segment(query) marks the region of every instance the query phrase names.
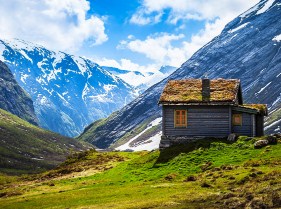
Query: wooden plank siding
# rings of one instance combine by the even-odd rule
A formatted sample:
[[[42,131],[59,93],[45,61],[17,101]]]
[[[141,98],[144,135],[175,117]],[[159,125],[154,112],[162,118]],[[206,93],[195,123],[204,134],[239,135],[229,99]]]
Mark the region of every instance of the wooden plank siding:
[[[232,109],[229,105],[228,109],[229,111],[228,116],[229,118],[228,117],[229,121],[229,134],[232,133]]]
[[[164,135],[165,137],[166,133],[166,128],[165,130],[166,122],[166,117],[164,111],[164,106],[162,106],[162,135]]]
[[[163,106],[163,116],[164,122],[163,131],[164,135],[169,136],[177,136],[200,137],[227,137],[229,133],[229,106],[174,106]],[[187,110],[187,127],[181,128],[177,127],[176,129],[174,126],[174,110]]]
[[[254,123],[253,118],[254,120],[253,114],[245,113],[243,113],[236,111],[231,112],[234,114],[242,114],[242,123],[241,127],[240,125],[234,126],[233,124],[232,131],[232,132],[240,135],[249,136],[254,136],[255,132],[254,124],[252,123]]]

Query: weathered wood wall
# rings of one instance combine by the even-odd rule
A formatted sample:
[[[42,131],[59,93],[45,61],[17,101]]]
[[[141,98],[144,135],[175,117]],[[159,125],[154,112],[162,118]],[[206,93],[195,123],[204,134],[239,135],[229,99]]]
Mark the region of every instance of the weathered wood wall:
[[[230,132],[229,107],[227,106],[163,106],[163,135],[170,136],[175,136],[206,137],[227,137]],[[174,110],[176,109],[187,110],[187,128],[174,128]]]
[[[255,134],[254,119],[253,114],[237,112],[238,111],[234,111],[231,113],[236,114],[242,114],[242,126],[232,126],[232,132],[240,135],[249,136],[254,136]]]
[[[257,127],[256,122],[256,115],[254,114],[252,114],[252,136],[256,136],[256,131]]]

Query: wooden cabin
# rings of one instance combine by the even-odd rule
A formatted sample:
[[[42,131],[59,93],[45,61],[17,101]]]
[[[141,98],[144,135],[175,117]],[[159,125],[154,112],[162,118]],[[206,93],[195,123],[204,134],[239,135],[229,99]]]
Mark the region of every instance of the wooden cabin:
[[[218,79],[214,80],[204,79],[189,79],[185,80],[170,80],[165,87],[158,103],[162,105],[162,135],[160,145],[160,149],[179,143],[186,143],[201,138],[209,137],[224,138],[233,133],[240,135],[251,136],[260,136],[264,135],[264,116],[267,115],[267,106],[263,104],[243,104],[242,92],[241,87],[240,80],[234,79]]]

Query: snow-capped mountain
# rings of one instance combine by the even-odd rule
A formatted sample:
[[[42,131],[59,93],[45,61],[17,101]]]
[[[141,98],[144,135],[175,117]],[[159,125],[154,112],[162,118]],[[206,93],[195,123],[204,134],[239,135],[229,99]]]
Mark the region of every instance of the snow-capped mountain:
[[[108,71],[116,76],[120,77],[122,80],[127,81],[131,85],[136,87],[142,83],[142,81],[138,80],[136,81],[138,82],[131,81],[134,80],[130,78],[141,79],[142,79],[146,77],[147,75],[138,71],[133,71],[121,69],[113,67],[103,66],[102,67],[102,68]]]
[[[79,137],[82,138],[101,148],[111,147],[119,147],[137,136],[134,140],[139,144],[133,143],[126,149],[146,143],[150,143],[153,146],[151,134],[148,134],[149,130],[147,130],[141,135],[137,135],[144,130],[157,118],[161,117],[161,109],[157,104],[161,93],[168,80],[191,78],[202,78],[206,72],[210,79],[217,78],[236,78],[241,79],[244,103],[264,103],[268,105],[270,111],[269,116],[266,120],[266,133],[280,132],[281,120],[281,17],[281,0],[262,0],[261,2],[229,23],[224,29],[222,33],[198,51],[176,71],[167,78],[156,84],[150,88],[132,102],[100,124],[90,127],[86,133]],[[155,137],[158,133],[156,127],[150,128]]]
[[[51,51],[43,47],[22,40],[14,39],[12,40],[0,40],[0,60],[4,61],[9,67],[14,75],[20,86],[24,88],[31,96],[34,104],[36,114],[42,127],[67,136],[75,136],[82,132],[85,126],[93,121],[106,116],[130,102],[136,96],[132,87],[119,78],[110,73],[88,59],[76,56],[73,56],[63,52],[57,52]]]
[[[148,72],[142,73],[138,71],[133,71],[120,69],[112,67],[103,66],[102,68],[105,69],[113,74],[118,77],[127,82],[132,86],[135,87],[136,91],[140,93],[144,92],[147,89],[156,83],[167,77],[174,72],[177,68],[172,66],[163,66],[159,69],[161,70],[157,70],[154,72]]]

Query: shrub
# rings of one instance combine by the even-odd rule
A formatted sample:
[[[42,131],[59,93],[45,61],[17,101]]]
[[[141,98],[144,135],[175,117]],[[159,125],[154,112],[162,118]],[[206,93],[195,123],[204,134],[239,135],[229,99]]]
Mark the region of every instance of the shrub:
[[[191,181],[196,181],[197,180],[195,176],[191,175],[192,176],[188,176],[184,181],[186,182]]]
[[[204,181],[203,183],[202,181],[201,187],[205,188],[209,188],[212,187],[210,184]]]

